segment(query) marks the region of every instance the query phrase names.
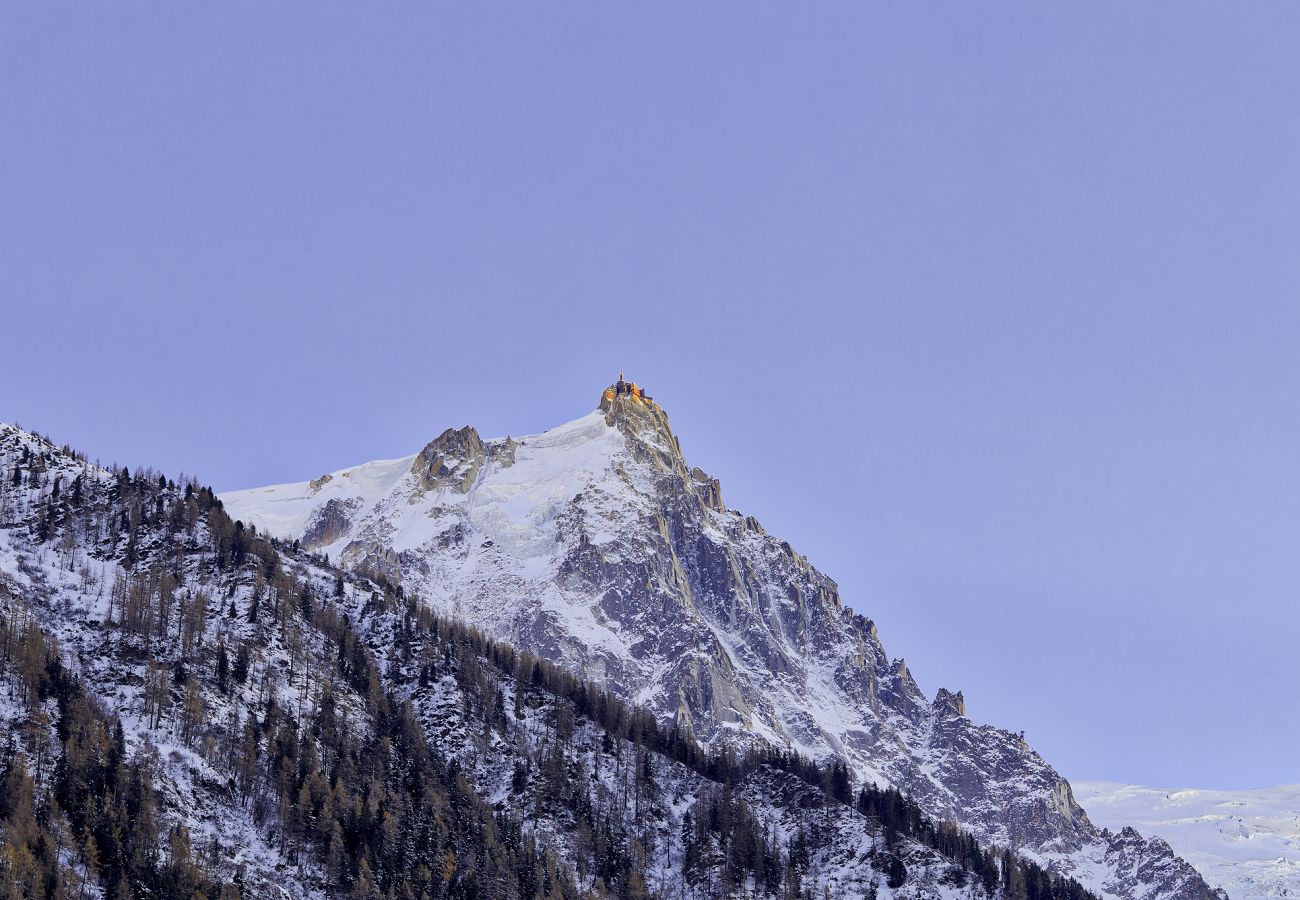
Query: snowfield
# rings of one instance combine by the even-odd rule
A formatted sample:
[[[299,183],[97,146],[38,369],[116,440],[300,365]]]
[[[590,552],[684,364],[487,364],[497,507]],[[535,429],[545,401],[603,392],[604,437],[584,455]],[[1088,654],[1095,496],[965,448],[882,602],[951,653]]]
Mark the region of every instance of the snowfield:
[[[1115,829],[1128,823],[1143,833],[1163,837],[1175,851],[1199,870],[1211,885],[1225,889],[1232,900],[1258,900],[1281,897],[1300,897],[1300,784],[1241,791],[1170,790],[1100,781],[1074,782],[1075,796],[1097,824]]]

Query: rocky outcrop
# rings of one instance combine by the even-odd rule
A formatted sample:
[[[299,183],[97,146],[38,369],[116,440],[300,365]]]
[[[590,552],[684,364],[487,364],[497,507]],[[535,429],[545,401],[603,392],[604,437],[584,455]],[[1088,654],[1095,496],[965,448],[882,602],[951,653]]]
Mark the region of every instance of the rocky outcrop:
[[[608,425],[617,428],[629,438],[628,449],[639,458],[653,465],[659,472],[687,475],[687,468],[678,439],[672,432],[666,412],[653,401],[636,395],[618,394],[606,389],[598,405]]]
[[[1144,837],[1131,827],[1125,827],[1117,834],[1104,830],[1105,851],[1102,857],[1107,874],[1102,888],[1106,893],[1116,896],[1153,896],[1176,898],[1180,900],[1229,900],[1226,891],[1211,888],[1191,866],[1176,855],[1163,839]]]
[[[936,714],[946,713],[960,717],[966,717],[964,698],[961,692],[952,693],[941,687],[937,692],[933,704]]]
[[[726,508],[723,502],[720,482],[697,467],[691,469],[691,476],[695,490],[701,501],[707,508],[716,512],[725,512]]]
[[[346,534],[352,523],[351,514],[360,504],[359,500],[346,501],[332,498],[314,512],[310,523],[301,537],[302,546],[310,550],[330,544]]]
[[[519,444],[509,437],[502,440],[489,443],[487,447],[489,459],[496,465],[503,468],[512,465],[515,460],[515,455]]]
[[[468,492],[486,458],[486,452],[483,442],[475,429],[469,425],[459,429],[448,429],[428,444],[417,456],[410,470],[416,477],[420,488],[426,492],[448,487],[460,493]]]
[[[395,583],[401,583],[401,563],[399,555],[391,549],[380,546],[372,542],[354,541],[345,547],[339,561],[353,571],[370,578],[382,579]]]

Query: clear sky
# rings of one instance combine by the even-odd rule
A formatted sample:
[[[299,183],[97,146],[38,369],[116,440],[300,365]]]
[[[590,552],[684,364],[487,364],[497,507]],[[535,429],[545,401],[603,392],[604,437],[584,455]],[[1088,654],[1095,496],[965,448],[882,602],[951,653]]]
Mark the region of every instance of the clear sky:
[[[839,581],[848,604],[877,620],[889,652],[906,658],[924,690],[964,689],[971,717],[1019,730],[1068,776],[1217,788],[1300,782],[1300,4],[1288,3],[922,4],[4,3],[0,31],[0,415],[113,461],[194,473],[221,490],[305,478],[361,461],[410,454],[446,427],[474,423],[486,434],[530,433],[587,413],[621,365],[667,407],[691,461],[721,478],[728,504],[757,516]]]

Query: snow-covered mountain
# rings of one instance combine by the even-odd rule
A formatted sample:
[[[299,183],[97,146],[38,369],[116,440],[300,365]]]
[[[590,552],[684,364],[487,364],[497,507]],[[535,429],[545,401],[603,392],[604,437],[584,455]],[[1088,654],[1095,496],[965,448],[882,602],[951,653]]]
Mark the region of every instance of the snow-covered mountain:
[[[1258,900],[1281,897],[1300,897],[1300,784],[1241,791],[1198,790],[1194,789],[1170,790],[1099,781],[1075,782],[1076,797],[1098,823],[1114,827],[1125,822],[1166,840],[1174,850],[1199,870],[1210,884],[1225,889],[1232,900]]]
[[[603,391],[596,411],[539,435],[484,441],[472,427],[449,429],[413,456],[365,464],[299,483],[222,494],[229,514],[281,538],[296,540],[360,573],[396,580],[431,606],[592,678],[714,746],[770,742],[820,759],[843,758],[860,779],[897,785],[936,818],[955,820],[989,842],[1011,846],[1079,879],[1107,897],[1194,900],[1219,896],[1161,840],[1096,828],[1075,800],[1068,783],[1016,734],[968,720],[960,691],[924,695],[902,660],[889,659],[872,621],[844,607],[835,583],[753,518],[726,508],[718,481],[687,463],[663,409],[636,386],[620,381]]]
[[[561,668],[441,616],[386,579],[358,575],[231,519],[210,489],[145,470],[105,469],[36,435],[0,423],[0,896],[38,899],[59,897],[364,898],[633,900],[856,897],[890,900],[1097,900],[1081,886],[929,817],[900,792],[853,784],[843,763],[823,767],[771,748],[744,756],[703,749],[680,730]]]

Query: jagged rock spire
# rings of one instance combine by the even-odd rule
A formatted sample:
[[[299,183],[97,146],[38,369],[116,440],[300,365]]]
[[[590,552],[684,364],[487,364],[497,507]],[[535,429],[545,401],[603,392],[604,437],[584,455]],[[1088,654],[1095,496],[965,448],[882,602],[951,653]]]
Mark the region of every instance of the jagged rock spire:
[[[473,483],[486,456],[484,444],[477,431],[471,425],[457,429],[449,428],[423,448],[412,465],[412,469],[424,491],[449,486],[461,493],[465,493]]]
[[[597,408],[605,414],[606,423],[621,430],[630,440],[629,445],[633,452],[655,458],[662,468],[686,474],[688,469],[678,440],[672,431],[667,414],[638,384],[624,381],[620,370],[620,380],[604,389]]]

